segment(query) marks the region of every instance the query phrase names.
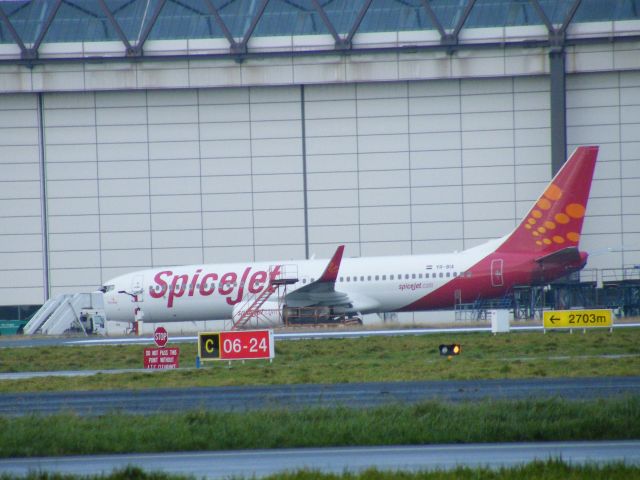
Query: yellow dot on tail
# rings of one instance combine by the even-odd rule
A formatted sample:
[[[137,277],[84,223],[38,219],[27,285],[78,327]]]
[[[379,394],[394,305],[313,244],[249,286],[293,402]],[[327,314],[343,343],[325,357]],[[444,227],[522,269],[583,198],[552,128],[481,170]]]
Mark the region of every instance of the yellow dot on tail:
[[[554,236],[553,237],[553,241],[556,243],[561,244],[565,242],[564,238],[560,236],[556,235]]]
[[[562,195],[562,191],[559,187],[554,184],[551,184],[544,193],[545,197],[551,200],[558,200],[560,199]]]
[[[543,210],[547,210],[551,207],[551,203],[549,200],[545,198],[541,198],[537,203],[536,205],[541,209]]]
[[[552,243],[550,239],[546,238],[544,240],[543,238],[543,243],[547,245],[551,244]]]
[[[539,240],[538,239],[535,243],[540,246],[542,245],[542,242]]]
[[[580,238],[580,234],[576,232],[568,232],[566,236],[567,239],[573,242],[578,242],[579,238]]]
[[[525,228],[530,230],[532,228],[531,225],[527,224],[524,225]]]
[[[530,224],[533,225],[537,223],[537,222],[534,218],[530,218],[526,221]]]
[[[546,231],[547,230],[543,227],[538,227],[537,231],[540,233],[545,233]]]
[[[559,213],[554,216],[555,220],[560,224],[565,224],[569,223],[570,219],[566,214],[562,213]]]
[[[568,205],[567,206],[565,210],[567,214],[571,217],[576,219],[581,218],[584,216],[585,212],[585,207],[582,205],[576,203],[572,203]]]
[[[532,234],[532,235],[537,237],[538,235],[539,237],[539,233],[537,231],[533,231]]]
[[[536,218],[538,219],[542,217],[542,212],[541,212],[538,210],[533,210],[531,213],[532,217]]]
[[[551,230],[556,228],[556,224],[553,222],[548,220],[544,222],[544,226],[548,229]]]

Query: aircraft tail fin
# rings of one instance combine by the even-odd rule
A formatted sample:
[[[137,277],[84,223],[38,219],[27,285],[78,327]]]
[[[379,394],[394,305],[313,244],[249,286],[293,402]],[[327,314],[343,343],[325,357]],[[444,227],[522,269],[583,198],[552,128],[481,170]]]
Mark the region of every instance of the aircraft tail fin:
[[[581,146],[576,149],[552,180],[521,222],[497,250],[501,252],[532,252],[540,259],[559,251],[572,247],[577,248],[581,233],[594,170],[599,148],[598,146]]]

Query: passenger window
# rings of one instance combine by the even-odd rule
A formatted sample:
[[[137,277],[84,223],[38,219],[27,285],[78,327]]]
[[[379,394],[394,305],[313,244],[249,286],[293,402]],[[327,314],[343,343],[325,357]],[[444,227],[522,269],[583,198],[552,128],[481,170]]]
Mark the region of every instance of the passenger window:
[[[405,274],[405,279],[409,279],[409,274]]]
[[[378,281],[379,279],[379,275],[375,275],[375,280]]]
[[[364,278],[366,277],[362,276],[360,277],[360,281],[364,281]]]
[[[390,275],[390,280],[394,280],[394,275]]]
[[[414,279],[416,278],[416,274],[415,273],[411,275],[411,278]]]
[[[353,279],[354,282],[356,282],[358,277],[356,276],[354,276]]]
[[[449,278],[450,276],[450,272],[446,272],[446,277]]]
[[[386,275],[383,275],[382,278],[382,280],[386,280]]]
[[[370,277],[369,275],[367,278],[368,281],[371,281],[372,279],[371,275]]]
[[[441,271],[439,274],[440,279],[441,278],[443,278],[443,274]]]

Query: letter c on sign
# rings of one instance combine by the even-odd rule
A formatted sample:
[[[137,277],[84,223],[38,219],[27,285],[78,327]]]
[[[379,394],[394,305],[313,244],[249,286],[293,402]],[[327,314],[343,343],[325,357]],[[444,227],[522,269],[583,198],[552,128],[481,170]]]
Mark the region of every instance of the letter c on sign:
[[[214,351],[213,346],[213,339],[210,338],[205,341],[205,350],[207,353],[211,353]]]

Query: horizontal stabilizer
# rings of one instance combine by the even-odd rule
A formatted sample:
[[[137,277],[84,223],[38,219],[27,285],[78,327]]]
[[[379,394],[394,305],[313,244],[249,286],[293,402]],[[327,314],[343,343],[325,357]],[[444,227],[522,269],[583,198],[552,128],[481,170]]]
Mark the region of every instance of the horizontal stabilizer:
[[[541,265],[558,264],[565,264],[578,262],[580,259],[580,253],[577,247],[567,247],[563,249],[558,250],[550,254],[535,259],[535,261]]]

